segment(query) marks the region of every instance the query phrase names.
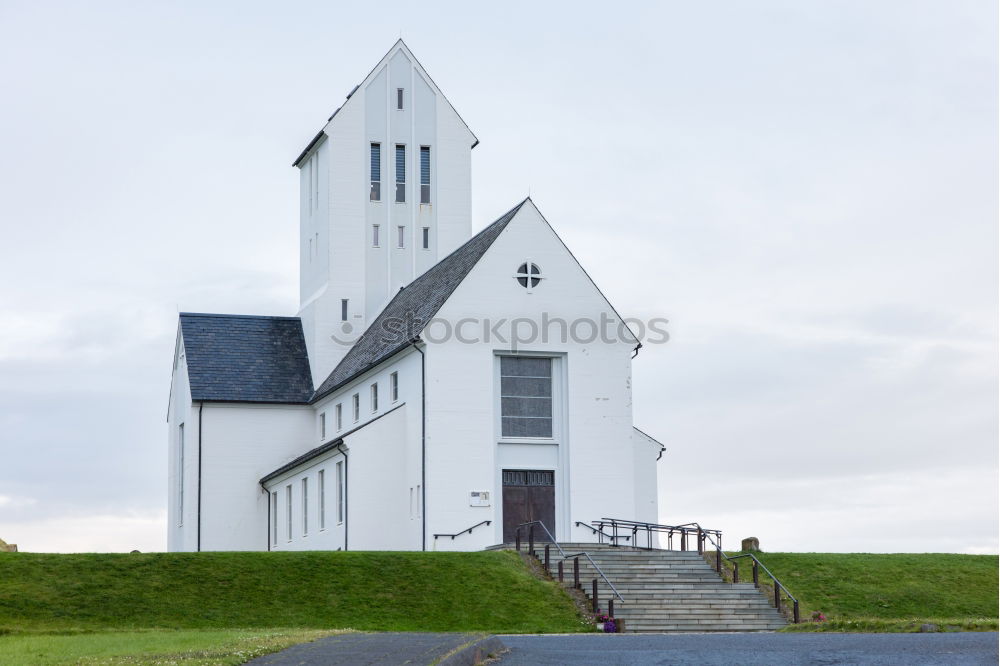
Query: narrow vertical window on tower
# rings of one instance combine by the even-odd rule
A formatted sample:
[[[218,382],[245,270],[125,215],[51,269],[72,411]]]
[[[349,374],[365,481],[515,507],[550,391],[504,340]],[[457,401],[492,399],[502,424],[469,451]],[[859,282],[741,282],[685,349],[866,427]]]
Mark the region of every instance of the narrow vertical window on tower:
[[[349,299],[341,299],[341,321],[347,321],[348,317],[348,309]]]
[[[396,95],[396,106],[397,110],[403,110],[404,106],[404,88],[397,88]]]
[[[320,414],[320,436],[321,440],[325,439],[326,435],[326,412]]]
[[[354,393],[352,397],[352,401],[353,419],[356,422],[360,419],[360,397],[358,393]]]
[[[429,245],[430,227],[422,227],[422,248],[426,250],[429,249]]]
[[[429,204],[431,191],[430,182],[430,147],[423,145],[420,149],[420,181],[421,185],[420,204]]]
[[[405,247],[405,226],[397,226],[397,247],[401,249]]]
[[[390,399],[394,404],[398,399],[398,372],[394,372],[390,374]]]
[[[380,225],[374,224],[376,225],[372,225],[372,246],[376,248],[380,247],[380,241],[379,237]]]
[[[381,145],[378,143],[370,143],[370,178],[371,182],[370,197],[370,201],[380,201],[381,197]]]
[[[342,417],[342,404],[338,403],[335,408],[335,418],[336,430],[339,431],[342,429],[343,422]]]
[[[397,144],[395,148],[395,163],[396,185],[395,201],[398,203],[405,203],[406,165],[406,150],[405,145]]]
[[[378,411],[378,383],[373,383],[370,387],[370,394],[371,410],[373,413]]]

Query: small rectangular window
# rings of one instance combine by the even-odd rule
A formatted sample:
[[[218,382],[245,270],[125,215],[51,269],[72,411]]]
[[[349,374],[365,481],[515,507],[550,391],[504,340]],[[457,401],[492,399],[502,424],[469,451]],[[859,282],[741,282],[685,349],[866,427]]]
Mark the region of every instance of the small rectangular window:
[[[293,534],[292,513],[292,485],[286,485],[286,527],[287,541],[291,542]]]
[[[341,299],[341,321],[347,321],[348,317],[348,309],[349,299]]]
[[[380,247],[380,239],[379,237],[380,225],[376,224],[372,226],[372,246],[376,248]]]
[[[303,536],[308,536],[308,477],[304,477],[301,481],[301,491],[302,513],[302,532]]]
[[[397,88],[396,95],[396,106],[397,110],[403,110],[404,106],[404,88]]]
[[[371,398],[371,412],[378,412],[378,383],[373,383],[370,388]]]
[[[337,431],[340,431],[342,428],[342,404],[338,403],[335,408],[335,422]]]
[[[371,184],[370,195],[370,201],[380,201],[381,167],[381,147],[379,143],[370,143],[370,180]]]
[[[359,394],[355,393],[352,397],[353,416],[353,420],[356,422],[360,419],[360,399]]]
[[[343,469],[343,461],[338,461],[336,465],[337,519],[338,524],[344,523],[345,501],[344,474]]]
[[[429,227],[422,227],[422,249],[429,249],[429,239],[430,231]]]
[[[421,517],[422,511],[422,503],[421,486],[419,483],[416,487],[416,514],[418,518]]]
[[[321,440],[326,438],[326,414],[325,412],[320,415],[320,428]]]
[[[398,372],[394,372],[390,374],[390,398],[392,402],[396,402],[398,399]]]
[[[405,247],[405,226],[397,226],[397,247],[401,249]]]
[[[325,530],[325,470],[319,470],[317,476],[318,484],[318,508],[319,530]]]
[[[420,173],[421,193],[420,204],[430,204],[430,147],[422,146],[420,149]]]
[[[277,545],[278,541],[278,495],[276,491],[271,492],[271,519],[272,545]]]
[[[399,203],[404,203],[406,199],[405,197],[406,167],[406,152],[405,145],[397,144],[395,148],[395,163],[396,185],[395,201]]]
[[[409,515],[411,519],[414,518],[414,488],[410,486],[409,491]]]

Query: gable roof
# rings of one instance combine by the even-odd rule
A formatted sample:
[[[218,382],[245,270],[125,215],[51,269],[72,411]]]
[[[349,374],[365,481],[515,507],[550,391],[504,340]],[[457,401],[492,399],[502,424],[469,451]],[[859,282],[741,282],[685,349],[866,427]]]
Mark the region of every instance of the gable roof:
[[[409,346],[439,310],[518,212],[529,199],[525,199],[398,292],[367,329],[317,390],[313,400],[318,400],[375,366]]]
[[[479,144],[479,140],[468,125],[427,72],[403,40],[400,38],[378,62],[359,84],[355,85],[347,96],[344,103],[331,114],[324,125],[293,162],[292,166],[297,167],[311,151],[326,136],[325,129],[344,106],[348,103],[355,93],[369,81],[372,77],[390,58],[398,50],[403,51],[406,56],[411,59],[418,70],[437,94],[441,96],[472,136],[473,140],[472,148]]]
[[[306,404],[312,395],[312,380],[300,318],[192,313],[180,313],[180,331],[186,356],[192,401],[209,401]]]

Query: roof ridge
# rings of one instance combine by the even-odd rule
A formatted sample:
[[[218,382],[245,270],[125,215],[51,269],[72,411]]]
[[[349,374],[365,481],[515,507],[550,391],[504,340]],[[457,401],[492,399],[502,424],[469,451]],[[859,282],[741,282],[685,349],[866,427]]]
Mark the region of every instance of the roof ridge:
[[[186,317],[206,317],[229,318],[258,319],[293,320],[299,320],[301,317],[293,316],[267,315],[228,314],[224,313],[183,312],[178,312],[179,316]]]

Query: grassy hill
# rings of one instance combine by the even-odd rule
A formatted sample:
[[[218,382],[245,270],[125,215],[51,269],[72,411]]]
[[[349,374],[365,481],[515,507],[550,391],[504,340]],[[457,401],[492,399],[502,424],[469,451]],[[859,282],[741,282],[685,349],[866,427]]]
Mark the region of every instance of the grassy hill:
[[[807,622],[814,611],[822,612],[829,620],[822,623],[811,623],[796,629],[846,631],[897,631],[918,630],[921,623],[933,623],[942,628],[996,629],[998,616],[998,557],[994,555],[920,554],[762,553],[758,558],[799,598],[802,619]],[[741,559],[741,581],[750,581],[749,563]]]
[[[402,631],[571,632],[590,629],[580,619],[570,598],[555,584],[536,579],[516,554],[505,552],[448,553],[352,552],[274,552],[268,553],[46,554],[20,553],[0,554],[0,633],[82,630],[266,628],[270,627]]]

